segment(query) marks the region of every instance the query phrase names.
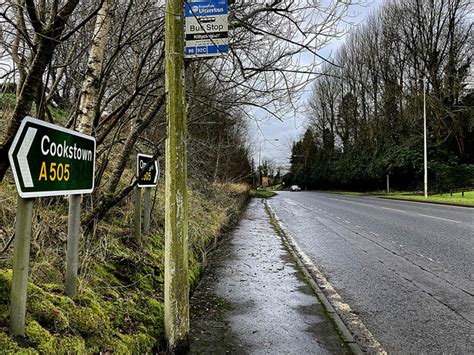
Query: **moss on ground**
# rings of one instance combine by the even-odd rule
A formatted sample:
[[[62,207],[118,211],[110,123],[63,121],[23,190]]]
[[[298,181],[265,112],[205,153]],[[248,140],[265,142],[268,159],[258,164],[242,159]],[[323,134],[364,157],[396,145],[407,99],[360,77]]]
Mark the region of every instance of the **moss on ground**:
[[[132,205],[129,200],[114,210],[106,221],[98,225],[95,238],[89,236],[81,241],[81,263],[78,295],[72,299],[64,295],[62,280],[64,269],[65,241],[64,237],[66,225],[64,200],[46,204],[46,200],[37,203],[32,243],[25,337],[13,338],[8,335],[10,293],[12,279],[11,262],[11,246],[6,257],[0,260],[0,352],[55,354],[113,352],[118,354],[139,353],[155,353],[164,349],[163,264],[164,260],[163,213],[162,208],[157,208],[152,220],[153,233],[145,238],[145,245],[142,250],[136,246],[131,235],[131,217]],[[194,189],[190,195],[189,240],[190,258],[189,280],[192,288],[198,283],[209,246],[217,240],[224,227],[237,218],[247,196],[246,188],[240,191],[225,185]],[[0,223],[4,226],[12,225],[14,218],[14,202],[12,208],[1,211]],[[0,199],[12,200],[11,194],[16,193],[9,184],[1,183],[0,188]],[[157,194],[156,206],[161,206],[164,199],[162,189]],[[4,234],[2,242],[6,244]]]

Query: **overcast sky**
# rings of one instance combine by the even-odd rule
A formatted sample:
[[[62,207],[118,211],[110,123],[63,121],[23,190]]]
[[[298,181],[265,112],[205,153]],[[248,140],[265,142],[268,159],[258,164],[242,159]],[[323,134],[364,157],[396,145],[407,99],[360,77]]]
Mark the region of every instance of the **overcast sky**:
[[[256,165],[265,159],[271,160],[278,166],[289,167],[289,158],[291,154],[291,148],[292,142],[300,138],[304,132],[305,126],[305,105],[311,92],[311,84],[309,84],[302,93],[301,98],[298,104],[298,112],[286,116],[283,122],[279,121],[274,117],[269,117],[263,110],[253,109],[252,113],[255,118],[249,125],[250,138],[252,142],[253,154]],[[364,22],[368,14],[378,8],[383,2],[383,0],[368,0],[365,6],[354,5],[351,7],[349,21],[356,24],[360,24]],[[336,51],[339,45],[344,42],[344,37],[333,41],[329,45],[320,52],[320,54],[327,57]]]

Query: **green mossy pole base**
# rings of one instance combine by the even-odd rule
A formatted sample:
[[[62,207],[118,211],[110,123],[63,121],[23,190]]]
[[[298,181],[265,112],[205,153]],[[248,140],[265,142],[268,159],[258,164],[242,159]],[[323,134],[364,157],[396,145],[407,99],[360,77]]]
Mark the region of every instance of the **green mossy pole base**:
[[[165,333],[168,344],[169,350],[182,352],[188,347],[189,325],[189,292],[188,269],[188,227],[187,223],[188,213],[186,142],[187,127],[186,119],[184,77],[184,23],[183,0],[166,0],[165,43],[166,69],[167,119],[167,127],[165,181],[165,288],[164,292],[165,304]]]
[[[25,332],[25,321],[27,294],[28,276],[32,218],[32,211],[33,199],[24,199],[18,196],[16,223],[14,250],[13,273],[11,292],[10,333],[15,336],[24,336]]]

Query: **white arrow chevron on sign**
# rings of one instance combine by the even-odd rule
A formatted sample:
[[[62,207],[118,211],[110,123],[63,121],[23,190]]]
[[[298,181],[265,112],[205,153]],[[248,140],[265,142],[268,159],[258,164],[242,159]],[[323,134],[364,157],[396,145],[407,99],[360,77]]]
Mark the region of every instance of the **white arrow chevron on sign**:
[[[28,154],[32,144],[37,132],[36,128],[29,127],[18,152],[18,156],[17,157],[20,170],[23,181],[25,187],[34,187],[32,178],[31,173],[27,159],[27,154]]]

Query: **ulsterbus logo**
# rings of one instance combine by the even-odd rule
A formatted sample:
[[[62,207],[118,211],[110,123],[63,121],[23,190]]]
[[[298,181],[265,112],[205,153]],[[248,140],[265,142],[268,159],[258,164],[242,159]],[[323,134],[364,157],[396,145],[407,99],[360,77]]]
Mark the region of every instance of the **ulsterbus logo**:
[[[209,5],[199,6],[196,5],[191,7],[191,13],[195,14],[196,15],[200,15],[219,14],[223,14],[225,13],[225,9],[221,7],[214,7],[213,5]]]

